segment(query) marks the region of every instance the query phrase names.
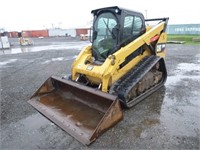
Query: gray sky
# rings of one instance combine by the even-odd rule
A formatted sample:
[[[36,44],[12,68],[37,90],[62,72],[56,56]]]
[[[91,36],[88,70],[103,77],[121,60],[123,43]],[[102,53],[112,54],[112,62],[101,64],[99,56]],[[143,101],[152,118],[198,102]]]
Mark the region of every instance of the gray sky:
[[[9,31],[19,31],[29,29],[41,29],[55,27],[67,28],[71,28],[89,26],[89,23],[92,19],[91,10],[98,8],[112,6],[119,6],[133,10],[139,11],[143,13],[146,18],[146,9],[147,11],[147,18],[170,17],[169,24],[181,24],[200,23],[200,9],[199,0],[164,0],[166,1],[158,0],[96,0],[35,0],[1,0],[0,3],[1,6],[0,11],[1,15],[0,24],[0,28],[4,28]]]

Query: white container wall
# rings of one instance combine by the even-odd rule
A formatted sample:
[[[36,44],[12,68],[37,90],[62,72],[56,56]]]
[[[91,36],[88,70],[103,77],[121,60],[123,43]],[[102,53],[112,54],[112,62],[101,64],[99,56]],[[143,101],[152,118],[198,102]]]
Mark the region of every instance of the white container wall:
[[[2,48],[6,48],[4,49],[9,48],[10,48],[10,44],[8,40],[8,37],[7,36],[4,36],[0,37],[1,38]]]
[[[66,29],[67,31],[67,35],[72,37],[76,37],[76,29]]]
[[[66,29],[49,29],[49,35],[50,37],[61,36],[66,36],[67,32],[66,33]]]
[[[67,36],[75,37],[76,35],[76,30],[74,29],[49,29],[49,35],[50,37]]]

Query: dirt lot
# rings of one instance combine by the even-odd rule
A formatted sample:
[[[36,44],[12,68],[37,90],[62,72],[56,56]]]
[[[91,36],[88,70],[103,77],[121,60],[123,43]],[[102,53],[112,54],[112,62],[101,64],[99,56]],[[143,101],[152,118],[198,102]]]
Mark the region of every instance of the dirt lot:
[[[167,45],[167,55],[166,62],[168,73],[168,79],[164,87],[144,100],[133,108],[128,110],[124,110],[124,119],[111,129],[105,133],[92,144],[88,147],[83,145],[40,114],[26,102],[36,90],[49,76],[54,75],[61,76],[70,73],[71,64],[78,53],[83,46],[90,42],[84,41],[72,40],[61,38],[52,38],[50,39],[34,39],[35,43],[34,47],[22,49],[17,45],[17,39],[12,39],[13,50],[1,51],[0,60],[0,68],[1,114],[1,149],[91,149],[174,149],[200,149],[200,58],[200,46],[171,45]]]

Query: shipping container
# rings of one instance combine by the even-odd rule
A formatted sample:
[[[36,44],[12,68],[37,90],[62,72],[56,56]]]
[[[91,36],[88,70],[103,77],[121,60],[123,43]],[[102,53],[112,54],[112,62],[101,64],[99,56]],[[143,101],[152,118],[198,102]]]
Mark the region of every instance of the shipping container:
[[[28,30],[26,31],[22,31],[22,36],[25,37],[49,37],[49,33],[48,30]]]
[[[67,36],[70,37],[76,37],[76,29],[67,29],[66,33],[67,31]]]
[[[28,31],[22,31],[21,34],[22,37],[31,37],[30,34],[30,32]]]
[[[67,30],[65,29],[49,29],[48,32],[49,32],[49,36],[52,37],[65,36],[67,36]]]
[[[51,37],[60,36],[75,37],[76,37],[76,29],[49,29],[49,36]]]
[[[18,38],[18,32],[16,31],[10,31],[12,32],[8,32],[8,37],[11,38]]]
[[[77,29],[76,30],[76,36],[87,35],[88,35],[88,32],[89,28],[79,28]]]

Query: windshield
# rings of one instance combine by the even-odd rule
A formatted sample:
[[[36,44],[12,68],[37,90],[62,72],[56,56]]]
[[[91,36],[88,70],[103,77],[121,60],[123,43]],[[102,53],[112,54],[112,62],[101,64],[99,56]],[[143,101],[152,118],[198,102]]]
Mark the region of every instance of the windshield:
[[[111,51],[113,50],[117,43],[117,20],[115,16],[111,13],[110,12],[106,12],[99,15],[94,24],[94,28],[93,37],[94,35],[93,44],[93,55],[95,58],[96,59],[101,61],[105,60]]]

